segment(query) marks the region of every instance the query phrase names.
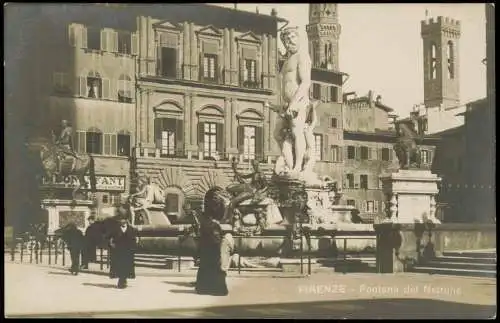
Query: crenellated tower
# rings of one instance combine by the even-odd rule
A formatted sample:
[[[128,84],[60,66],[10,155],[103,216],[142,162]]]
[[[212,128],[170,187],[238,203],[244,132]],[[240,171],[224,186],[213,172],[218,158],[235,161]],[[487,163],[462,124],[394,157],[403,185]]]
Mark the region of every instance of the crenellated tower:
[[[334,71],[339,71],[339,38],[341,31],[341,27],[338,21],[338,5],[329,3],[330,4],[313,3],[315,4],[309,4],[309,23],[306,27],[309,44],[309,51],[311,59],[312,59],[313,67],[326,69]]]
[[[441,107],[445,110],[459,105],[460,100],[459,91],[459,54],[460,22],[450,18],[440,16],[436,20],[432,18],[421,22],[421,34],[423,42],[424,82],[424,103],[427,108],[432,108]]]

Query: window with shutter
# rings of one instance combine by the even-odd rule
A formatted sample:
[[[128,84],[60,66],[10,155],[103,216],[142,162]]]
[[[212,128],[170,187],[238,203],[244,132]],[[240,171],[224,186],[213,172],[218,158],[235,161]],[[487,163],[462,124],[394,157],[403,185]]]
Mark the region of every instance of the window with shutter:
[[[87,85],[87,81],[86,77],[82,76],[77,76],[76,79],[74,90],[76,96],[79,97],[87,97],[88,91]]]
[[[87,28],[83,26],[81,26],[81,38],[82,40],[81,47],[85,49],[88,47],[88,39]]]
[[[111,46],[110,51],[115,53],[118,52],[119,52],[119,44],[118,46],[119,40],[119,33],[115,31],[111,31],[110,34],[111,38],[110,39]]]
[[[421,162],[424,164],[428,164],[429,162],[429,151],[425,150],[421,150]]]
[[[347,174],[346,176],[347,184],[347,188],[352,189],[356,186],[355,185],[354,174]]]
[[[116,156],[117,154],[117,135],[115,134],[110,134],[110,144],[111,142],[110,153],[111,155]]]
[[[241,64],[242,62],[241,73],[242,84],[244,87],[257,88],[259,85],[259,78],[257,74],[258,54],[257,48],[242,47],[242,57]]]
[[[374,201],[374,213],[379,213],[379,201]]]
[[[131,44],[130,46],[131,50],[131,54],[134,55],[138,55],[138,38],[137,33],[132,33],[131,36]]]
[[[329,154],[328,147],[330,146],[329,143],[329,136],[325,134],[322,139],[321,148],[322,148],[321,153],[320,160],[326,160],[331,161],[331,154]]]
[[[176,155],[181,157],[184,153],[184,138],[183,140],[184,132],[184,120],[180,119],[176,119],[176,139],[177,137],[176,144]]]
[[[355,158],[356,160],[360,160],[361,158],[361,147],[355,147]]]
[[[322,160],[323,144],[323,136],[319,134],[314,134],[315,154],[316,161],[320,161]]]
[[[328,102],[329,100],[328,95],[329,97],[328,87],[323,85],[321,85],[321,101],[324,102]]]
[[[117,51],[122,54],[131,54],[132,44],[132,34],[128,32],[120,32],[118,33],[117,46]]]
[[[360,175],[360,188],[363,189],[368,189],[368,175]]]
[[[76,133],[77,137],[77,141],[76,150],[77,151],[80,153],[86,153],[86,132],[82,131],[77,131]]]
[[[217,129],[218,131],[217,123],[209,122],[205,122],[204,124],[203,135],[203,149],[204,157],[206,158],[210,157],[214,158],[217,157],[217,140],[219,136],[217,136]]]
[[[320,84],[315,83],[314,82],[312,86],[313,90],[313,99],[320,100],[321,100],[321,88]]]
[[[130,144],[131,140],[130,138],[130,134],[126,133],[119,133],[117,136],[117,155],[120,156],[130,156]]]
[[[338,102],[338,88],[334,86],[331,86],[330,89],[330,102]]]
[[[369,213],[374,213],[375,211],[375,201],[367,201],[366,204],[366,212]]]
[[[122,74],[119,78],[118,81],[118,101],[121,102],[128,103],[132,103],[133,91],[133,85],[130,77],[127,75]]]
[[[103,154],[106,155],[111,155],[111,138],[110,134],[104,134],[104,145]]]
[[[87,130],[86,139],[86,151],[87,153],[96,154],[102,154],[103,152],[103,135],[101,131],[96,129],[92,129],[88,131]]]
[[[223,129],[224,125],[221,123],[216,123],[216,155],[220,158],[222,158],[224,151],[224,134]]]
[[[346,147],[347,151],[347,159],[351,159],[352,160],[356,158],[356,147],[354,146],[348,146]]]
[[[335,162],[339,162],[340,160],[340,147],[336,145],[333,145],[332,148],[332,161]]]
[[[88,92],[85,96],[85,97],[92,98],[102,98],[103,94],[103,80],[98,72],[90,71],[86,79],[86,88]],[[108,95],[109,97],[109,80],[106,85],[107,87]]]
[[[103,30],[105,29],[101,30],[100,31],[100,49],[103,51],[108,51],[108,44],[109,46],[108,38],[108,34],[107,30]]]
[[[240,125],[237,128],[237,147],[240,154],[243,154],[245,150],[244,144],[245,142],[245,130],[244,126]]]
[[[174,78],[177,76],[177,51],[175,48],[165,47],[160,47],[159,50],[159,68],[158,68],[160,75],[165,77]]]
[[[97,51],[101,50],[102,41],[105,41],[101,39],[101,30],[97,28],[89,27],[87,27],[87,49],[93,50],[97,50]]]
[[[368,160],[369,158],[369,148],[364,146],[360,147],[359,148],[360,156],[358,157],[362,160]]]
[[[217,55],[211,54],[204,54],[202,63],[203,65],[203,81],[214,82],[218,81],[217,80],[217,71],[218,67],[217,62]]]
[[[264,157],[264,150],[263,152],[264,143],[263,128],[261,127],[256,127],[255,146],[255,154],[257,159],[262,160]]]
[[[390,149],[388,148],[382,148],[381,151],[381,160],[384,161],[390,161]]]
[[[255,159],[256,151],[256,127],[252,126],[240,126],[243,132],[239,135],[242,136],[242,139],[238,138],[238,139],[242,140],[242,144],[243,148],[242,147],[244,161],[245,160],[253,160]]]
[[[360,187],[360,177],[358,176],[353,175],[354,177],[354,187],[355,189],[359,189]]]
[[[77,26],[73,24],[70,24],[68,28],[68,37],[70,46],[75,47],[76,47],[77,43]]]
[[[205,130],[204,124],[206,123],[202,122],[198,122],[198,144],[200,149],[203,149],[204,137],[204,128]]]
[[[105,78],[103,78],[102,81],[102,98],[105,99],[110,99],[110,80]]]

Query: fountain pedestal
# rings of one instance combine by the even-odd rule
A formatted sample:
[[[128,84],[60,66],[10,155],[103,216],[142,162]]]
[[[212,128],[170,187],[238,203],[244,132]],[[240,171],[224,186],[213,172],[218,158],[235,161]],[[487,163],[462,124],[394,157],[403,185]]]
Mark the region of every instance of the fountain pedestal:
[[[403,272],[408,271],[411,266],[419,261],[420,252],[415,246],[421,244],[422,235],[425,228],[440,223],[435,217],[435,201],[434,197],[438,192],[438,184],[441,179],[428,170],[420,169],[407,169],[398,171],[382,178],[383,190],[387,197],[389,206],[386,220],[382,223],[374,225],[377,235],[377,272],[386,273]]]

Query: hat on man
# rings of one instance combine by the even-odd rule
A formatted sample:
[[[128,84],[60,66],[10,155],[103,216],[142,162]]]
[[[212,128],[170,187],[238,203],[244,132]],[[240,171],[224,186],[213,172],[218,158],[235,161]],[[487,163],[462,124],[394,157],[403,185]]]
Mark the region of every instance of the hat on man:
[[[97,218],[93,215],[90,216],[86,219],[89,221],[95,221],[96,219]]]

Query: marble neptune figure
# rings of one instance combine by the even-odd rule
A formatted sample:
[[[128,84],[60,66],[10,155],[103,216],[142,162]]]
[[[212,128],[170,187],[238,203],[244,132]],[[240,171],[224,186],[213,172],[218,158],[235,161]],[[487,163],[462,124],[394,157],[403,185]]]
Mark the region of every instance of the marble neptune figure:
[[[274,136],[278,143],[281,151],[281,155],[276,162],[275,173],[279,175],[305,180],[311,184],[317,184],[322,183],[313,172],[315,158],[313,130],[316,124],[315,103],[311,103],[309,99],[309,91],[311,84],[311,60],[306,48],[300,46],[297,27],[288,27],[282,31],[280,37],[287,51],[280,75],[281,81],[282,104],[277,107],[272,107],[267,103],[267,107],[278,113],[277,123],[275,129]]]

